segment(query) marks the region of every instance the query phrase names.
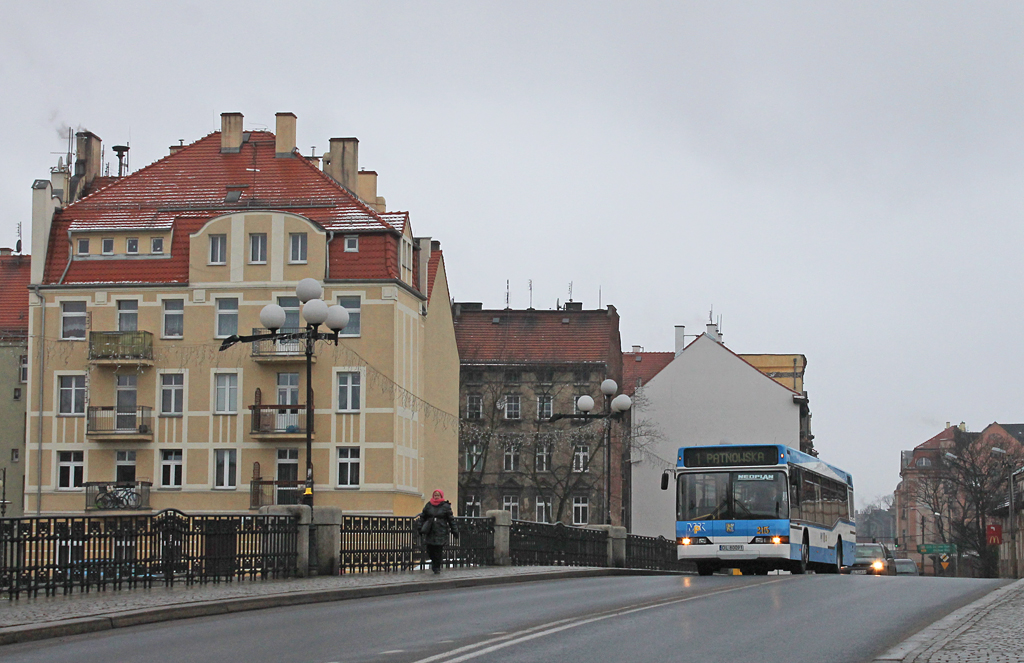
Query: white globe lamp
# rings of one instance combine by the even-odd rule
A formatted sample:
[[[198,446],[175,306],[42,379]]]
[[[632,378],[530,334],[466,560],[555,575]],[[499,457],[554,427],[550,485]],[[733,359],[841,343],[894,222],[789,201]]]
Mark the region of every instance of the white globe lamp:
[[[261,310],[259,318],[262,326],[272,332],[275,332],[284,326],[286,318],[286,312],[282,307],[276,304],[268,304]]]

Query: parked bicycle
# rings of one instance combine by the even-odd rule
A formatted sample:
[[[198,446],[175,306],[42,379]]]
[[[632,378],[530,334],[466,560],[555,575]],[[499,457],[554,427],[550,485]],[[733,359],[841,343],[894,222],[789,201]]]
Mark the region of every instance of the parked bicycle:
[[[125,486],[119,486],[115,484],[109,484],[111,485],[101,486],[96,498],[95,502],[98,508],[103,510],[122,509],[137,509],[141,506],[142,500],[140,495],[134,486],[129,485]]]

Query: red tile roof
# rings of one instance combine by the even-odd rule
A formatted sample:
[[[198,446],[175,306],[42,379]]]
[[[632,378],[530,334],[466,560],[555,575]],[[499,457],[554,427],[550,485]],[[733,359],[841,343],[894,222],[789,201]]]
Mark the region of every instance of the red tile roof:
[[[628,395],[634,394],[638,386],[644,385],[670,363],[675,357],[675,352],[647,352],[631,353],[623,353],[623,382],[622,391]],[[639,378],[640,385],[636,384]]]
[[[0,337],[9,336],[27,336],[28,328],[29,285],[31,262],[29,255],[7,255],[0,257]]]
[[[443,260],[443,253],[439,250],[432,251],[428,266],[428,301],[432,300],[435,280],[439,267]]]
[[[613,355],[619,351],[618,315],[612,306],[607,310],[577,311],[552,310],[493,310],[461,311],[455,320],[455,330],[461,363],[466,364],[561,363],[606,363],[613,366],[618,362]]]
[[[188,278],[188,236],[213,216],[234,212],[279,210],[304,216],[326,229],[343,233],[395,233],[408,223],[408,213],[378,214],[304,158],[277,158],[274,134],[267,132],[252,132],[237,154],[220,154],[220,132],[215,132],[128,176],[92,185],[90,194],[54,215],[44,282],[57,284],[68,265],[68,229],[78,231],[122,229],[153,230],[174,227],[174,239],[169,258],[137,260],[73,260],[63,281],[67,283],[136,282],[185,283]],[[343,255],[343,242],[331,242],[332,278],[396,278],[397,252],[384,242],[375,261],[351,259],[354,254]],[[238,203],[225,203],[228,187],[241,187],[242,195]]]

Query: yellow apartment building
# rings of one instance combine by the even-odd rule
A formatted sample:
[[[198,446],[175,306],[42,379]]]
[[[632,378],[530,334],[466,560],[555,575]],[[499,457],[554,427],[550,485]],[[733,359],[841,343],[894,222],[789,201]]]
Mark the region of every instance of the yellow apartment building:
[[[34,182],[25,494],[25,514],[109,513],[176,508],[189,512],[239,512],[269,504],[297,503],[306,473],[306,408],[313,408],[312,454],[315,504],[366,514],[413,514],[436,487],[457,493],[459,362],[443,258],[438,241],[413,235],[407,212],[386,212],[384,199],[376,195],[376,173],[358,170],[358,140],[350,138],[331,139],[331,150],[321,158],[305,157],[295,149],[295,115],[278,113],[276,133],[244,130],[242,114],[224,113],[221,129],[134,173],[115,178],[99,176],[99,137],[79,132],[74,172],[60,163],[49,179]],[[286,309],[285,329],[302,330],[295,284],[309,276],[323,284],[325,302],[345,306],[351,317],[337,344],[318,341],[312,363],[313,402],[307,402],[306,360],[301,341],[257,341],[219,350],[225,337],[260,333],[259,310],[272,302]]]

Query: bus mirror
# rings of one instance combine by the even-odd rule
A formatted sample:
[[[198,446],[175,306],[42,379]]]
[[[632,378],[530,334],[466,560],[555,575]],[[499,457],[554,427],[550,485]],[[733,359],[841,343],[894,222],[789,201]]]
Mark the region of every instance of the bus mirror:
[[[664,472],[661,478],[661,490],[667,490],[669,485],[669,476],[668,472]]]

